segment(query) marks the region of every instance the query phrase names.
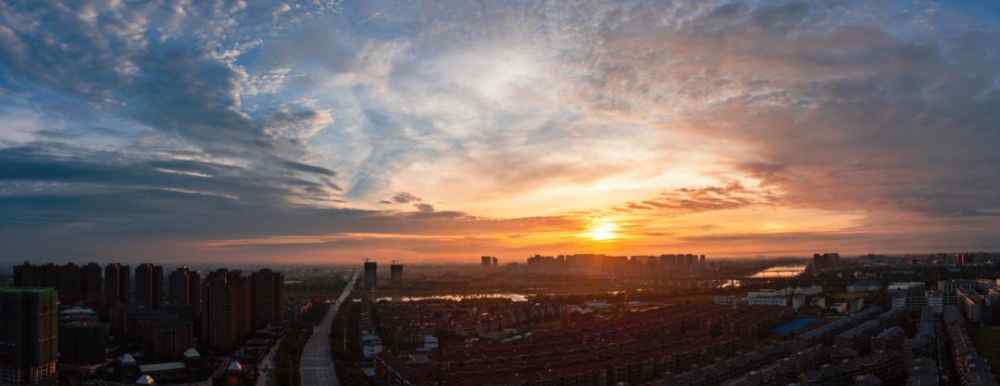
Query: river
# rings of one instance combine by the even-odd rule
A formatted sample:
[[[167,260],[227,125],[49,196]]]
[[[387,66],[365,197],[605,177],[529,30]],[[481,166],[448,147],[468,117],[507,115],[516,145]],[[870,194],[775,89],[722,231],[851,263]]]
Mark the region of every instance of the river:
[[[800,265],[785,265],[772,267],[754,274],[749,278],[789,278],[797,276],[804,272],[806,265],[802,264]]]
[[[508,299],[515,302],[524,302],[528,300],[528,295],[517,293],[484,293],[480,294],[448,294],[440,295],[418,296],[404,296],[382,297],[376,299],[376,301],[400,301],[404,302],[430,300],[444,300],[459,301],[469,299]]]

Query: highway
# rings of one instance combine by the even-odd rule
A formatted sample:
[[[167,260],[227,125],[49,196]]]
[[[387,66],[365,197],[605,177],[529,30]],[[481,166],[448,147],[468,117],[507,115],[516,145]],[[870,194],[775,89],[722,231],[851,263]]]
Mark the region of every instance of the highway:
[[[346,300],[352,291],[360,274],[360,270],[355,270],[351,279],[340,296],[330,308],[320,324],[314,330],[310,338],[304,347],[300,364],[301,386],[339,386],[340,384],[336,374],[329,343],[329,339],[332,323],[340,307]]]
[[[276,341],[258,367],[258,376],[256,386],[267,386],[273,384],[270,379],[273,377],[274,361],[274,356],[283,339],[283,337]]]

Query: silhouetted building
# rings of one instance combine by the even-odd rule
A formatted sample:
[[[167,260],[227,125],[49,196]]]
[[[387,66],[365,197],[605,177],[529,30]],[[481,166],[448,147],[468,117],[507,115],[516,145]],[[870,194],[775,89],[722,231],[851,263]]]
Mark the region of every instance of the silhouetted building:
[[[377,262],[367,261],[364,264],[364,282],[365,288],[370,290],[376,288],[377,284]]]
[[[200,275],[186,267],[181,267],[176,269],[169,275],[168,284],[168,289],[169,300],[172,305],[179,306],[195,306],[199,304],[200,286]]]
[[[135,271],[135,282],[136,304],[152,309],[159,308],[161,303],[163,284],[163,273],[162,266],[146,263],[138,266]]]
[[[249,294],[249,287],[239,271],[231,271],[220,269],[209,274],[206,278],[202,296],[202,335],[200,341],[205,347],[220,352],[228,352],[235,348],[238,342],[249,333],[251,321]]]
[[[498,258],[494,256],[482,256],[481,259],[481,266],[485,268],[497,267],[498,263]]]
[[[13,283],[15,287],[39,287],[40,281],[37,277],[38,271],[33,265],[26,261],[22,264],[13,267],[14,281]]]
[[[14,267],[14,287],[28,287],[35,288],[40,287],[58,289],[60,278],[60,267],[52,263],[48,263],[43,265],[33,265],[28,262],[22,264]]]
[[[171,305],[177,307],[186,307],[191,310],[193,317],[194,336],[200,336],[201,326],[200,314],[202,309],[201,304],[201,278],[198,273],[186,267],[180,267],[171,272],[168,278],[168,298]]]
[[[52,263],[41,265],[34,265],[27,262],[14,267],[14,287],[51,288],[56,290],[60,300],[64,303],[74,303],[89,300],[88,296],[93,296],[84,279],[84,273],[79,266],[73,263],[62,265],[56,265]],[[97,279],[99,285],[100,278],[99,265]],[[89,272],[93,267],[88,267]]]
[[[237,319],[237,340],[241,341],[249,336],[253,333],[253,315],[252,288],[249,277],[243,276],[241,270],[230,271],[230,285],[233,289],[234,296],[237,301],[237,311],[236,315]]]
[[[61,362],[82,365],[90,365],[102,363],[106,358],[106,353],[108,333],[108,325],[95,320],[77,320],[73,321],[60,322],[59,331],[59,357]]]
[[[234,302],[229,291],[226,270],[219,270],[208,275],[203,288],[202,321],[203,330],[200,338],[202,343],[205,347],[219,351],[227,351],[235,345],[236,320],[233,314]]]
[[[958,254],[953,256],[953,263],[957,265],[965,265],[970,263],[970,256],[967,254]]]
[[[194,339],[194,331],[193,314],[190,308],[186,306],[167,306],[159,309],[151,309],[139,307],[129,309],[128,322],[128,329],[130,339],[141,343],[147,360],[156,361],[172,361],[182,359],[185,351],[192,346]]]
[[[395,263],[390,266],[390,280],[391,284],[396,285],[401,284],[402,280],[403,272],[403,268],[404,268],[402,264]]]
[[[79,266],[73,263],[69,263],[62,266],[58,266],[58,282],[56,288],[58,294],[63,303],[75,303],[82,300],[82,294],[83,284],[82,273]]]
[[[701,266],[705,264],[706,260],[705,255],[687,254],[672,254],[668,255],[662,255],[651,259],[655,261],[657,258],[661,267],[669,274],[685,274],[696,270]]]
[[[101,309],[101,314],[102,320],[109,322],[110,334],[119,337],[124,337],[126,334],[126,325],[127,307],[130,298],[131,278],[131,271],[129,266],[116,263],[111,263],[104,266],[104,303]]]
[[[812,264],[814,269],[823,269],[832,267],[838,265],[840,261],[840,255],[837,253],[826,253],[822,254],[814,254]]]
[[[0,289],[0,331],[0,385],[54,385],[57,377],[56,370],[58,343],[57,295],[55,290],[49,288],[15,289]]]
[[[102,276],[102,269],[98,263],[91,262],[81,268],[82,286],[82,300],[95,307],[101,302],[102,296],[103,279]]]
[[[266,327],[270,324],[284,320],[285,309],[284,276],[280,273],[268,269],[263,269],[251,274],[251,283],[253,319],[253,328],[258,329]]]
[[[104,271],[104,283],[105,305],[109,306],[118,303],[129,303],[130,281],[130,266],[117,263],[112,263],[105,266]]]

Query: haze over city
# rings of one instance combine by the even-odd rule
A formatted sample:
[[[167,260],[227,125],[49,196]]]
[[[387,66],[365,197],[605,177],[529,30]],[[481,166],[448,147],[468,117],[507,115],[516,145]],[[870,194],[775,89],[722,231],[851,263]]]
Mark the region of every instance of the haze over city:
[[[696,251],[714,256],[803,256],[828,249],[847,254],[996,250],[1000,193],[1000,109],[1000,7],[990,1],[596,1],[560,2],[380,1],[125,2],[109,1],[0,2],[0,236],[4,261],[76,258],[101,261],[355,263],[364,257],[390,257],[412,262],[474,261],[481,254],[522,258],[533,254],[599,253],[628,255]]]

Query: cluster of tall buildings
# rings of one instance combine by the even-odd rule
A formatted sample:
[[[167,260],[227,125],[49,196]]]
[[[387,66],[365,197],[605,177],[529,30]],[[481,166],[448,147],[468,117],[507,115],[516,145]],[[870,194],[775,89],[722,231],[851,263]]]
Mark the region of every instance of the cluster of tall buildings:
[[[160,307],[162,303],[163,275],[163,270],[162,266],[147,263],[139,265],[135,271],[135,276],[134,280],[136,297],[136,302],[140,305],[150,309],[156,309]]]
[[[202,338],[208,348],[222,352],[232,350],[238,342],[254,331],[285,319],[285,299],[282,274],[268,269],[264,269],[253,273],[248,277],[242,275],[241,271],[220,269],[211,273],[206,277],[203,289],[202,312]]]
[[[363,284],[365,289],[372,290],[376,289],[378,286],[378,264],[374,261],[365,261],[363,274]],[[397,261],[393,261],[390,267],[390,284],[393,286],[398,286],[402,284],[404,266]]]
[[[529,257],[526,262],[529,268],[568,273],[599,274],[608,274],[623,277],[645,277],[650,279],[667,275],[685,275],[701,271],[708,266],[706,255],[686,254],[667,254],[655,256],[614,256],[595,254],[577,254],[573,255],[544,256],[538,255]]]
[[[285,320],[287,313],[283,273],[262,269],[247,275],[238,270],[217,269],[204,276],[185,266],[171,271],[165,283],[163,266],[142,263],[133,270],[127,265],[112,263],[102,267],[94,262],[81,267],[74,264],[57,265],[53,264],[34,265],[27,262],[14,268],[14,287],[0,291],[0,313],[8,317],[3,320],[0,341],[0,384],[36,384],[38,380],[54,376],[57,352],[60,364],[89,365],[102,362],[119,347],[140,347],[146,361],[174,361],[182,359],[187,351],[195,348],[222,355],[229,353],[254,332]]]
[[[40,287],[56,289],[64,302],[96,302],[100,301],[102,281],[100,265],[94,263],[90,263],[82,267],[72,263],[63,265],[49,264],[34,266],[27,264],[14,267],[14,287]]]
[[[811,264],[811,268],[815,270],[820,270],[835,267],[841,262],[841,258],[839,253],[824,253],[820,254],[814,254],[813,259]]]
[[[494,268],[498,266],[498,258],[494,256],[481,256],[481,266],[485,268]]]

